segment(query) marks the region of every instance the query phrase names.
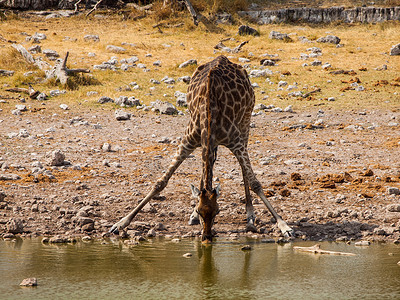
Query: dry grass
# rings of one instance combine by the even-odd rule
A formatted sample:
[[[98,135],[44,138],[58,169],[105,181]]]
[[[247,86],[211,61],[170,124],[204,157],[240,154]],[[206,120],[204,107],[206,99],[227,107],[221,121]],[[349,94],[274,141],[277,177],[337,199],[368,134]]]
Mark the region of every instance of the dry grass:
[[[169,24],[185,23],[181,28],[161,28],[162,32],[152,27],[158,21],[151,17],[134,21],[115,15],[102,18],[93,16],[89,18],[77,17],[58,19],[13,19],[1,21],[2,35],[7,39],[23,43],[26,48],[32,46],[31,42],[25,42],[24,32],[31,34],[42,32],[48,36],[41,44],[42,49],[55,49],[62,57],[69,51],[68,67],[73,68],[90,68],[115,56],[120,59],[136,55],[151,71],[145,72],[138,68],[133,68],[129,71],[95,71],[89,76],[77,77],[69,87],[70,92],[53,99],[70,104],[81,103],[88,105],[94,105],[99,97],[103,95],[115,98],[119,96],[134,96],[147,104],[158,99],[175,103],[173,95],[176,90],[184,92],[188,86],[182,82],[175,84],[174,89],[169,89],[166,84],[154,85],[149,82],[153,78],[159,80],[166,75],[175,78],[192,74],[195,68],[179,69],[178,64],[195,57],[200,65],[221,54],[231,56],[232,61],[237,62],[239,57],[249,57],[252,67],[258,67],[261,55],[266,53],[279,55],[278,66],[269,68],[275,72],[270,78],[274,85],[269,85],[263,77],[250,79],[261,86],[256,91],[256,100],[265,104],[272,104],[282,107],[291,104],[298,110],[320,105],[340,109],[383,108],[399,109],[400,105],[400,88],[393,85],[373,86],[379,80],[387,80],[390,84],[400,73],[400,57],[388,56],[391,46],[400,42],[400,26],[398,22],[373,25],[348,25],[344,24],[312,26],[308,25],[271,25],[255,26],[262,34],[258,37],[241,37],[237,35],[237,26],[219,25],[224,31],[223,33],[208,33],[202,24],[195,28],[187,14],[183,13],[168,20]],[[17,71],[13,77],[0,77],[0,85],[16,86],[32,82],[33,78],[23,79],[23,73],[31,69],[7,43],[0,42],[0,68]],[[332,65],[332,70],[354,70],[358,75],[332,75],[318,67],[301,67],[304,62],[310,63],[313,59],[306,61],[300,60],[300,54],[314,46],[322,48],[323,56],[318,57],[323,63],[328,62]],[[307,92],[321,87],[321,93],[314,94],[308,100],[288,97],[288,91],[276,89],[279,80],[284,80],[291,84],[298,83],[299,90]],[[222,38],[234,37],[238,42],[226,42],[231,48],[241,41],[250,40],[239,54],[215,53],[213,48]],[[339,48],[326,44],[305,44],[298,41],[297,36],[305,36],[311,40],[329,34],[339,35],[345,47]],[[349,80],[357,76],[366,90],[362,92],[350,90],[341,93],[341,88],[349,86],[341,82]],[[294,42],[288,43],[270,40],[268,36],[271,29],[292,35]],[[121,46],[121,43],[131,43],[135,46],[123,45],[127,51],[123,54],[114,54],[106,51],[106,45]],[[47,92],[52,89],[59,88],[54,82],[42,83],[34,79],[36,89]],[[116,90],[120,87],[127,85],[134,80],[142,88],[128,92]],[[83,37],[87,34],[98,34],[101,42],[95,43],[84,42]],[[387,71],[378,71],[374,69],[385,64],[389,67]],[[87,91],[98,91],[98,96],[86,96]],[[159,67],[152,66],[155,60],[161,60],[163,66]],[[331,102],[326,101],[328,97],[335,97],[337,101]],[[77,39],[77,41],[64,40],[66,36]],[[40,72],[34,75],[36,79],[44,76]],[[215,5],[223,5],[224,1],[214,1]],[[97,53],[95,57],[88,57],[89,52]],[[290,72],[290,76],[281,76],[284,71]],[[358,71],[361,67],[368,71]],[[155,85],[155,90],[149,89]],[[262,100],[268,94],[268,99]]]

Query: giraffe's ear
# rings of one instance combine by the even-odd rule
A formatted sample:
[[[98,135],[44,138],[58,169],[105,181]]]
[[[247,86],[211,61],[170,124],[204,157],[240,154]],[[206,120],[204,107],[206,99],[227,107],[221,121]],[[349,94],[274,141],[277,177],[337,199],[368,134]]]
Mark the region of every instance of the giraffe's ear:
[[[214,190],[217,196],[219,196],[221,187],[219,183],[215,188]]]
[[[193,197],[197,198],[200,194],[200,192],[198,188],[196,188],[192,183],[190,186],[192,193]]]

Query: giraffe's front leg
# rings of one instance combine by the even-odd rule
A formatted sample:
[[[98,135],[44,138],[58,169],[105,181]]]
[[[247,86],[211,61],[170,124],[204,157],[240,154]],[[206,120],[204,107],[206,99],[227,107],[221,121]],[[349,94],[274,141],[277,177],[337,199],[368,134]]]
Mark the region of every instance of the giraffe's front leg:
[[[257,232],[257,229],[255,225],[255,221],[256,217],[253,208],[253,206],[251,206],[251,209],[247,209],[247,205],[246,207],[247,213],[246,211],[247,218],[246,231]]]
[[[247,221],[246,228],[246,232],[257,232],[257,229],[255,225],[255,221],[256,217],[254,212],[254,208],[252,203],[252,199],[249,188],[249,183],[247,177],[243,173],[243,177],[245,192],[245,199],[246,211]]]

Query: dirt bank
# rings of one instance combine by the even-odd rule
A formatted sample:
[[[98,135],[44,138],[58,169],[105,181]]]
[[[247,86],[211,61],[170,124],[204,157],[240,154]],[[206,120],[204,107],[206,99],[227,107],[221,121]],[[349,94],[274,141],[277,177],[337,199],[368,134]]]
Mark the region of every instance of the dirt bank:
[[[49,100],[44,106],[36,101],[25,103],[29,109],[20,115],[14,115],[10,112],[17,102],[2,103],[0,130],[0,193],[0,235],[11,236],[9,230],[24,236],[51,236],[56,235],[100,237],[143,198],[170,163],[189,116],[169,116],[129,109],[133,115],[129,121],[116,121],[113,107],[86,108],[78,105],[63,110]],[[399,111],[356,111],[316,110],[293,113],[261,111],[254,113],[249,148],[254,169],[272,204],[295,231],[299,238],[315,240],[341,240],[362,239],[384,241],[400,241],[400,194],[399,137],[398,133]],[[177,171],[160,197],[151,201],[136,218],[127,231],[128,236],[195,236],[200,234],[200,225],[192,227],[186,224],[195,203],[190,194],[189,183],[198,184],[201,172],[200,153],[198,149]],[[258,233],[245,233],[245,220],[244,193],[239,165],[227,149],[220,147],[215,169],[215,180],[221,184],[220,211],[214,228],[218,236],[256,235],[260,238],[274,238],[280,235],[264,205],[254,196]],[[63,166],[49,166],[48,153],[58,148],[65,156]]]

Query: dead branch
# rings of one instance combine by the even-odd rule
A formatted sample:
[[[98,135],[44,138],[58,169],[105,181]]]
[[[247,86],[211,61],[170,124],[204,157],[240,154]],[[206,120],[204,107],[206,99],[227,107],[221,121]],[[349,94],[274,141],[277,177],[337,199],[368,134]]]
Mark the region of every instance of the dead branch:
[[[318,87],[317,89],[307,93],[301,96],[304,98],[306,98],[310,96],[310,95],[321,91],[320,87],[319,89]]]
[[[10,43],[18,43],[15,41],[5,39],[0,33],[0,41]]]
[[[78,6],[82,1],[83,0],[79,0],[74,4],[75,8],[74,12],[75,14],[78,10]]]
[[[36,90],[35,90],[30,84],[28,89],[24,88],[10,88],[5,90],[5,91],[10,92],[17,93],[21,93],[28,94],[31,99],[36,99],[36,98],[40,93],[40,92]]]
[[[244,45],[248,43],[250,41],[245,41],[241,43],[236,47],[232,49],[232,53],[238,53]]]
[[[29,93],[28,89],[24,88],[9,88],[5,90],[5,91],[9,92],[18,93],[22,93],[29,94]]]
[[[142,12],[146,12],[147,10],[151,10],[153,6],[153,3],[143,6],[140,6],[134,3],[129,3],[129,6],[132,7],[137,10]]]
[[[309,247],[302,247],[296,246],[292,248],[295,250],[296,250],[304,252],[308,252],[316,254],[321,254],[338,255],[349,256],[353,256],[357,255],[353,253],[339,252],[325,250],[321,250],[319,244],[316,244],[316,245]]]
[[[90,73],[90,70],[86,69],[78,68],[80,69],[68,69],[66,66],[67,61],[69,54],[69,52],[67,52],[65,57],[64,60],[58,59],[55,64],[53,68],[47,72],[46,73],[46,79],[48,79],[55,78],[59,80],[61,84],[66,84],[68,79],[68,76],[78,73]]]
[[[99,0],[95,5],[86,15],[87,18],[92,12],[94,12],[101,3],[103,0]]]
[[[175,28],[180,27],[184,25],[184,23],[173,24],[173,25],[163,23],[162,21],[161,23],[159,23],[155,25],[153,25],[153,28],[163,27],[168,28]]]
[[[193,21],[196,27],[197,25],[198,27],[199,19],[198,21],[198,16],[191,3],[189,0],[184,0],[184,2],[187,8],[193,19]]]
[[[238,53],[244,45],[248,43],[250,41],[246,41],[241,43],[236,47],[234,48],[230,48],[224,45],[223,42],[231,39],[232,38],[227,38],[222,40],[218,42],[218,44],[214,46],[214,49],[218,49],[223,50],[230,53]]]

